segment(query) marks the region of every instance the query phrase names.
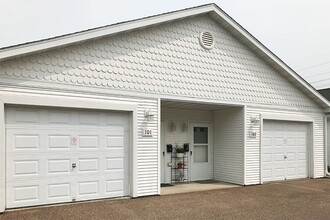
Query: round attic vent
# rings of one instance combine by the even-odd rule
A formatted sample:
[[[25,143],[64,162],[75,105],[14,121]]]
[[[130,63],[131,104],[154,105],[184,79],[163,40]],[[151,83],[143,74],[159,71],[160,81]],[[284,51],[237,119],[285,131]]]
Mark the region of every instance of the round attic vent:
[[[199,38],[200,43],[202,47],[209,50],[213,48],[214,44],[214,40],[213,35],[209,32],[201,32]]]

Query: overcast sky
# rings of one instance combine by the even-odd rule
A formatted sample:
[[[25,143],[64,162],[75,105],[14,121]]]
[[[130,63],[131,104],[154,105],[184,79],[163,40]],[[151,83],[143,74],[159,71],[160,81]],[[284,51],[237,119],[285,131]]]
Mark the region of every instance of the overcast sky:
[[[208,3],[215,3],[225,11],[274,53],[309,82],[317,89],[330,87],[330,0],[324,0],[216,0],[212,1],[204,0],[114,0],[0,0],[0,48],[26,42],[47,38],[110,24],[185,8]]]

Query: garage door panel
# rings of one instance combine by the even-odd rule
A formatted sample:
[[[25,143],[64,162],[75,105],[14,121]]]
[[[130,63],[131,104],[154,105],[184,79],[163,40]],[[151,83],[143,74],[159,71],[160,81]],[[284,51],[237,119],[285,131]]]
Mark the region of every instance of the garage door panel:
[[[283,162],[284,160],[284,153],[280,152],[282,153],[274,153],[274,158],[273,163],[279,162]]]
[[[111,147],[111,148],[107,150],[107,154],[110,156],[107,158],[120,158],[124,156],[126,152],[124,148],[125,147]]]
[[[71,170],[71,163],[72,165],[71,159],[67,158],[68,159],[48,159],[48,170],[47,174],[52,175],[57,175],[70,174]]]
[[[53,203],[67,202],[72,201],[72,178],[62,178],[60,179],[50,179],[46,181],[43,179],[30,179],[28,185],[26,181],[22,180],[7,182],[6,187],[7,204],[7,208],[21,207]]]
[[[79,135],[78,138],[78,149],[89,149],[94,150],[99,148],[100,138],[98,135]]]
[[[47,109],[19,108],[11,107],[6,109],[6,152],[7,156],[6,165],[7,169],[6,176],[7,208],[73,201],[103,198],[128,195],[128,170],[129,140],[128,115],[123,113],[101,112],[94,112],[60,109]],[[32,120],[24,117],[32,117]],[[72,167],[74,163],[76,167]]]
[[[288,137],[286,140],[286,146],[288,147],[293,146],[291,147],[296,147],[296,138],[294,137]]]
[[[17,134],[15,135],[14,136],[14,150],[38,150],[39,148],[39,135],[31,135]]]
[[[64,135],[56,134],[54,135],[48,135],[48,149],[51,150],[70,150],[71,146],[71,136],[69,135]]]
[[[263,182],[279,180],[301,178],[307,177],[307,148],[306,143],[307,131],[307,127],[306,123],[294,122],[275,121],[265,120],[264,123],[266,129],[263,130],[263,135],[262,156],[261,160],[262,164],[262,180]],[[272,156],[270,161],[269,153]],[[266,144],[264,144],[264,140],[266,140]]]
[[[72,184],[70,182],[68,183],[60,183],[48,184],[47,189],[47,200],[64,200],[68,201],[72,200],[71,193]]]
[[[115,195],[119,196],[124,194],[124,185],[125,185],[123,181],[124,180],[106,180],[106,194],[117,194]]]
[[[21,160],[23,161],[17,160],[19,161],[14,161],[14,171],[13,176],[25,176],[38,175],[39,173],[39,160]]]
[[[89,172],[87,173],[94,172],[99,172],[99,158],[78,158],[78,165],[77,169],[78,173],[84,173]]]
[[[6,178],[7,180],[11,180],[17,178],[27,178],[31,177],[40,176],[40,158],[36,157],[28,157],[24,155],[20,155],[22,156],[12,157],[7,157],[6,166],[7,169],[6,174]]]
[[[98,197],[99,195],[99,181],[88,181],[82,180],[77,182],[78,188],[78,193],[77,198],[81,197],[82,196],[94,196]]]
[[[283,147],[284,143],[284,138],[282,137],[275,137],[274,139],[275,143],[275,147]]]
[[[287,178],[289,178],[291,176],[296,176],[297,174],[297,172],[296,167],[293,167],[287,166],[286,171],[287,169]]]
[[[79,119],[78,123],[81,125],[99,125],[100,123],[100,119],[99,114],[95,113],[97,114],[80,113],[79,114]]]
[[[297,172],[299,176],[305,176],[307,172],[307,167],[305,166],[298,166]]]
[[[284,168],[275,168],[274,171],[274,175],[277,180],[279,179],[283,179],[284,173]]]
[[[21,202],[19,203],[27,202],[31,203],[40,201],[39,197],[40,193],[40,188],[39,184],[29,184],[31,185],[17,186],[12,187],[12,196],[13,202]]]
[[[13,123],[18,122],[25,124],[25,123],[29,124],[33,123],[35,124],[39,124],[40,122],[40,116],[36,110],[28,110],[18,109],[20,110],[15,110],[13,116],[10,121],[11,122]]]
[[[124,135],[120,136],[108,136],[106,137],[107,141],[106,143],[107,143],[106,147],[108,148],[119,147],[124,147]]]
[[[48,120],[50,124],[55,125],[53,124],[58,124],[62,125],[65,124],[67,125],[71,123],[70,112],[68,112],[59,110],[57,111],[50,111],[48,114]]]
[[[288,162],[292,162],[290,161],[296,162],[297,160],[296,156],[296,152],[287,152],[286,155],[286,161]]]
[[[262,160],[262,162],[267,163],[269,163],[273,161],[272,158],[272,154],[270,153],[263,153]]]
[[[263,171],[263,176],[264,180],[267,179],[271,179],[272,175],[272,171],[273,173],[272,169],[266,168],[264,168]]]

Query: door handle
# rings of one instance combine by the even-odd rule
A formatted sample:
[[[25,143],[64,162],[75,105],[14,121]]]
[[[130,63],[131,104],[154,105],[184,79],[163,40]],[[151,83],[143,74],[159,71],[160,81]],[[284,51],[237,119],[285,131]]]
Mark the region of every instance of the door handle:
[[[73,169],[76,168],[76,163],[72,163],[72,167]]]
[[[163,150],[163,156],[165,156],[165,152]]]
[[[190,151],[190,155],[192,156],[192,151]]]
[[[288,156],[284,155],[284,159],[287,159],[287,157]]]

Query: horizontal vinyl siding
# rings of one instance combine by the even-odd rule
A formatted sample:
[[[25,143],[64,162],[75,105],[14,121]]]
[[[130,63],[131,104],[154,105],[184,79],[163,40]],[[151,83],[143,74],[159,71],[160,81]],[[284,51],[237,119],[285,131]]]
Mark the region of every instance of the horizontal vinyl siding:
[[[311,177],[318,178],[324,176],[324,127],[324,117],[322,112],[317,113],[317,109],[313,112],[292,111],[288,110],[276,110],[264,108],[249,107],[249,105],[246,110],[246,150],[245,148],[246,154],[246,164],[245,173],[246,185],[256,184],[260,184],[260,122],[256,125],[252,125],[250,121],[251,117],[256,117],[260,119],[261,114],[269,113],[278,114],[282,114],[296,116],[307,116],[314,119],[314,123],[314,152],[313,150],[314,158],[314,167],[312,171],[314,175]],[[257,138],[250,138],[248,132],[252,130],[257,132]]]
[[[216,180],[238,184],[244,185],[244,112],[243,108],[234,108],[229,110],[218,111],[214,113],[214,179]]]
[[[158,189],[159,182],[158,181],[158,156],[159,152],[158,147],[158,140],[157,138],[159,134],[158,129],[158,114],[157,116],[158,108],[158,104],[157,100],[140,100],[138,106],[137,123],[138,127],[137,152],[137,196],[143,196],[159,194]],[[142,137],[142,129],[146,127],[153,130],[153,137]],[[153,120],[149,121],[145,120],[144,113],[145,109],[150,109],[154,116]]]

